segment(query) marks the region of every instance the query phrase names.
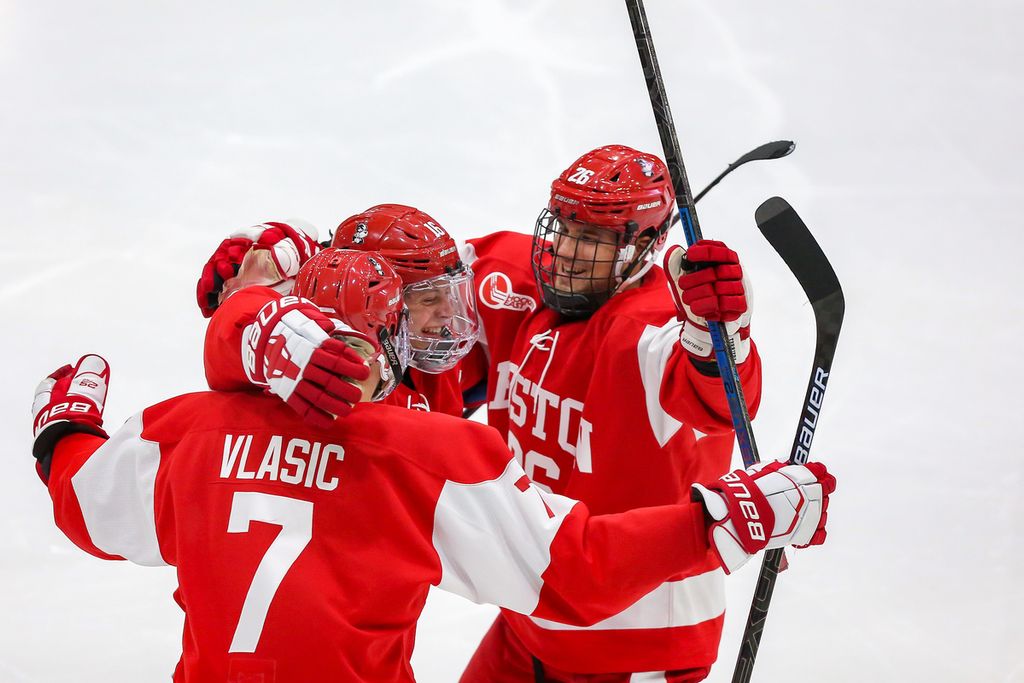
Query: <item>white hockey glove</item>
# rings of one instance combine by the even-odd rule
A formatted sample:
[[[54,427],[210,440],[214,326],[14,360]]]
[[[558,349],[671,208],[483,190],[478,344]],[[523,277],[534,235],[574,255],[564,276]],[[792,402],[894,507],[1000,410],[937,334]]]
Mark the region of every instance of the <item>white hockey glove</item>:
[[[245,256],[252,250],[266,249],[276,270],[276,282],[272,281],[258,283],[278,288],[281,294],[290,291],[292,279],[296,276],[301,265],[319,251],[318,231],[314,225],[300,219],[290,219],[284,222],[271,221],[236,231],[223,240],[205,265],[197,285],[197,301],[204,317],[210,318],[220,303],[225,284],[237,275]]]
[[[702,502],[712,521],[709,525],[709,541],[727,573],[732,573],[742,566],[755,554],[765,548],[777,548],[789,545],[804,547],[823,543],[826,537],[825,528],[829,496],[835,489],[835,479],[821,463],[809,462],[802,466],[779,462],[757,464],[747,470],[737,470],[716,481],[692,486],[692,499]]]
[[[45,482],[48,478],[53,451],[59,439],[71,433],[84,432],[106,437],[106,433],[102,428],[102,416],[109,379],[109,367],[105,360],[97,355],[85,355],[79,359],[75,366],[65,365],[44,378],[36,388],[32,409],[33,417],[33,454],[37,461],[37,470]]]
[[[370,370],[360,355],[339,338],[354,337],[369,344],[365,336],[352,330],[341,322],[326,316],[309,300],[290,295],[269,302],[261,309],[254,322],[244,328],[242,342],[242,361],[245,372],[250,382],[281,398],[307,422],[317,427],[326,428],[339,416],[347,416],[362,397],[362,389],[347,379],[364,380],[369,376]]]

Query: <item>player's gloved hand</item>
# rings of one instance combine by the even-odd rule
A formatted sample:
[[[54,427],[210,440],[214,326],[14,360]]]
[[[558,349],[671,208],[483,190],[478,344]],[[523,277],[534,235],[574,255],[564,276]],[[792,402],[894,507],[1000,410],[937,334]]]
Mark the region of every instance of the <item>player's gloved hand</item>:
[[[789,545],[804,547],[823,543],[826,537],[825,528],[829,496],[835,489],[835,479],[821,463],[809,462],[804,465],[795,465],[781,462],[759,463],[748,470],[737,470],[713,482],[692,485],[692,499],[703,503],[712,521],[709,526],[709,541],[727,573],[732,573],[746,563],[752,555],[766,548],[777,548]]]
[[[713,347],[707,325],[708,321],[723,322],[732,341],[736,363],[741,363],[749,356],[750,288],[735,252],[719,241],[700,240],[687,249],[677,246],[670,248],[664,257],[664,269],[670,282],[670,288],[680,319],[685,322],[680,336],[682,345],[698,361],[713,361]]]
[[[109,379],[109,368],[105,360],[97,355],[85,355],[80,358],[75,366],[64,365],[42,380],[36,388],[32,409],[33,417],[33,454],[37,461],[37,469],[44,482],[48,479],[53,450],[60,439],[70,433],[83,432],[104,436],[102,416]]]
[[[269,222],[236,231],[221,243],[204,267],[197,285],[197,301],[204,317],[209,318],[219,305],[225,282],[237,275],[246,254],[253,248],[268,250],[283,282],[294,278],[300,266],[319,250],[318,232],[315,226],[299,219],[290,219],[286,222]]]
[[[250,381],[282,399],[308,423],[319,428],[329,427],[337,417],[347,416],[362,397],[362,389],[353,382],[369,378],[370,371],[363,358],[340,339],[349,336],[365,340],[365,336],[352,330],[339,321],[327,317],[311,302],[298,296],[286,296],[267,303],[243,333],[242,358],[245,371]]]

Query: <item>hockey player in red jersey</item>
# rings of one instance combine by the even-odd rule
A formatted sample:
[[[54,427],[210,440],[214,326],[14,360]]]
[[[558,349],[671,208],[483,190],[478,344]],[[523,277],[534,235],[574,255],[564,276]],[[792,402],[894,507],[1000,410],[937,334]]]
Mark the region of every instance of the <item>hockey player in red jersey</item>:
[[[728,408],[708,336],[706,320],[724,320],[734,343],[739,374],[751,414],[755,413],[760,397],[760,359],[749,337],[750,312],[737,255],[720,243],[700,242],[688,251],[673,250],[666,259],[669,277],[656,263],[676,205],[669,175],[660,158],[618,144],[594,149],[573,162],[552,184],[548,203],[538,218],[533,237],[507,231],[469,241],[466,258],[476,273],[484,344],[489,357],[488,423],[499,429],[533,481],[551,491],[585,501],[591,510],[607,513],[688,500],[690,482],[721,476],[729,469],[734,438]],[[711,556],[656,588],[624,612],[587,628],[569,628],[551,621],[504,611],[484,638],[462,678],[463,683],[536,680],[539,671],[547,681],[628,682],[636,672],[646,672],[646,680],[690,681],[704,679],[717,655],[724,614],[723,570]]]
[[[732,341],[749,412],[754,416],[760,399],[760,359],[749,335],[750,307],[739,257],[721,242],[701,241],[686,251],[675,249],[666,254],[664,270],[656,265],[676,205],[669,175],[659,157],[615,144],[593,150],[576,160],[552,184],[548,203],[536,222],[533,236],[504,231],[469,241],[462,260],[475,270],[482,347],[488,360],[487,398],[488,424],[498,429],[532,481],[546,490],[578,499],[602,514],[689,500],[689,483],[723,475],[729,468],[734,438],[728,408],[707,330],[707,320],[724,322]],[[551,681],[627,680],[637,671],[685,682],[703,679],[716,659],[725,610],[722,566],[714,556],[665,582],[621,614],[588,628],[572,628],[504,611],[483,640],[463,676],[463,683],[533,681],[539,669]],[[207,336],[206,357],[238,373],[238,345]]]
[[[389,397],[387,402],[413,409],[438,411],[461,416],[463,409],[463,387],[478,384],[486,374],[486,360],[481,353],[461,363],[472,350],[478,334],[472,270],[461,261],[456,242],[432,217],[413,207],[396,204],[382,204],[345,219],[334,233],[332,247],[379,252],[403,279],[405,300],[410,314],[410,366],[403,381]],[[269,286],[276,291],[252,290],[232,302],[231,309],[240,319],[249,318],[269,301],[283,293],[277,282],[291,283],[297,267],[284,276],[278,273],[276,258],[266,258],[262,268],[254,263],[257,254],[273,255],[293,243],[308,245],[307,234],[316,234],[313,226],[293,220],[297,228],[278,236],[277,232],[290,224],[273,223],[269,238],[253,231],[264,226],[236,232],[223,241],[204,268],[197,289],[201,309],[208,318],[229,294],[252,285]],[[206,356],[211,389],[233,389],[246,380],[238,376],[237,364],[225,364],[218,355]],[[234,345],[233,324],[220,325],[227,316],[220,316],[210,328],[214,336],[225,332]],[[326,413],[314,405],[306,414]]]
[[[461,260],[457,243],[432,217],[416,208],[399,204],[381,204],[346,219],[335,230],[331,244],[336,248],[378,251],[400,276],[404,285],[404,298],[410,314],[410,369],[397,393],[408,407],[437,411],[459,416],[463,409],[463,388],[483,379],[485,359],[477,355],[464,362],[473,351],[479,332],[473,270]]]
[[[431,583],[480,602],[494,602],[541,619],[583,624],[604,618],[713,553],[731,570],[765,547],[821,543],[833,480],[823,467],[774,464],[757,471],[740,471],[692,488],[695,501],[593,517],[584,505],[532,485],[493,429],[445,416],[365,403],[326,429],[313,428],[275,399],[254,393],[197,393],[174,398],[143,410],[108,439],[101,425],[110,372],[102,357],[87,356],[50,374],[35,391],[33,453],[52,497],[57,525],[80,547],[98,557],[177,567],[179,587],[174,596],[185,613],[183,652],[173,680],[200,682],[412,681],[410,658],[416,621]],[[328,250],[308,262],[299,275],[296,293],[311,297],[310,309],[331,314],[306,321],[357,350],[370,362],[359,385],[364,399],[387,392],[391,365],[403,362],[401,295],[397,278],[374,254]],[[294,376],[295,362],[311,348],[270,337],[257,360],[268,377]],[[265,315],[273,317],[299,297],[286,297]],[[281,317],[303,318],[292,309]]]

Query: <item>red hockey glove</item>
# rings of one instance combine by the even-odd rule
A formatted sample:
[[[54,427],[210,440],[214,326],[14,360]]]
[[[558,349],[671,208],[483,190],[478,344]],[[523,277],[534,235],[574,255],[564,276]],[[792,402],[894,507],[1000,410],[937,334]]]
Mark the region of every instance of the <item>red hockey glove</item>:
[[[670,288],[678,313],[678,318],[684,322],[681,338],[682,346],[699,361],[713,361],[713,348],[706,321],[724,322],[734,348],[736,363],[742,363],[749,354],[749,326],[750,322],[749,285],[744,276],[737,255],[722,242],[702,239],[687,249],[677,246],[670,248],[664,257],[664,269],[670,282]]]
[[[713,482],[692,485],[692,499],[703,502],[708,515],[714,520],[709,526],[709,541],[727,573],[731,573],[746,563],[752,555],[766,548],[775,548],[791,545],[802,547],[824,543],[826,536],[825,528],[829,496],[835,489],[835,479],[821,463],[808,462],[804,465],[773,462],[759,464],[747,470],[737,470]]]
[[[310,301],[294,296],[286,296],[267,303],[243,333],[242,358],[246,375],[252,383],[281,398],[309,424],[322,428],[329,427],[337,417],[347,416],[362,396],[362,390],[353,382],[367,379],[370,371],[363,358],[337,337],[353,336],[362,339],[366,338],[338,321],[328,318]]]
[[[75,366],[65,365],[42,380],[37,387],[32,408],[33,416],[33,454],[37,461],[37,470],[44,481],[48,480],[50,464],[54,448],[59,440],[70,433],[84,432],[107,437],[102,427],[102,416],[109,379],[109,367],[102,357],[95,355],[87,355],[80,358]]]
[[[221,243],[204,267],[197,285],[197,301],[204,317],[209,318],[219,305],[225,282],[237,275],[245,255],[253,248],[269,250],[273,261],[284,282],[295,277],[300,266],[319,250],[317,240],[318,232],[314,226],[298,219],[291,219],[286,222],[269,222],[236,231]]]

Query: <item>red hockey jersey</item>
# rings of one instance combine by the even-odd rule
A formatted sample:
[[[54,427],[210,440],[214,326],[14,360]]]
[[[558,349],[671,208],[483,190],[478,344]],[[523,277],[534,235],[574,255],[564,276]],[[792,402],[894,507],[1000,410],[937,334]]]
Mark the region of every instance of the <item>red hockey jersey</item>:
[[[56,446],[49,483],[57,524],[78,546],[100,557],[176,567],[179,584],[175,597],[186,614],[182,657],[173,678],[177,682],[411,681],[410,657],[416,623],[431,583],[479,602],[492,602],[544,619],[590,623],[618,611],[674,573],[683,572],[708,552],[701,507],[696,504],[656,507],[615,516],[591,516],[585,506],[531,485],[494,430],[459,419],[376,404],[363,404],[328,430],[312,430],[275,398],[251,393],[204,393],[176,397],[135,415],[108,440],[86,434],[69,435]]]
[[[515,456],[532,480],[547,490],[584,501],[594,513],[620,512],[640,507],[688,501],[690,483],[716,478],[728,472],[734,437],[721,379],[700,374],[679,344],[680,326],[663,271],[655,266],[636,287],[612,297],[589,319],[571,322],[543,306],[531,269],[531,236],[504,231],[469,241],[463,261],[471,264],[476,274],[478,305],[489,362],[488,423],[502,432]],[[709,666],[716,659],[724,613],[724,574],[710,553],[704,560],[658,587],[624,612],[585,629],[564,626],[532,615],[505,614],[517,635],[536,657],[562,670],[583,673],[689,669]],[[738,371],[752,416],[760,399],[760,360],[754,347]]]
[[[250,391],[254,389],[244,373],[241,361],[242,338],[245,327],[252,323],[262,306],[272,299],[280,298],[281,294],[269,288],[256,286],[241,290],[230,297],[217,309],[207,329],[204,359],[208,384],[211,389],[222,391]],[[441,374],[430,374],[409,367],[405,380],[382,402],[416,410],[439,412],[461,417],[463,409],[463,387],[461,365]],[[474,375],[474,383],[479,379]]]

